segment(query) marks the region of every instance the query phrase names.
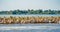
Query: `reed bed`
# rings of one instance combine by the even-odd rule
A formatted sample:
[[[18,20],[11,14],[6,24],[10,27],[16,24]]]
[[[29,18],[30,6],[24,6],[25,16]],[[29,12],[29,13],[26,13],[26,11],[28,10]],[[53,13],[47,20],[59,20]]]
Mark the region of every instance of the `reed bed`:
[[[34,23],[32,24],[41,23],[59,23],[60,19],[60,16],[8,16],[10,17],[3,16],[5,17],[0,17],[0,24],[31,24]]]

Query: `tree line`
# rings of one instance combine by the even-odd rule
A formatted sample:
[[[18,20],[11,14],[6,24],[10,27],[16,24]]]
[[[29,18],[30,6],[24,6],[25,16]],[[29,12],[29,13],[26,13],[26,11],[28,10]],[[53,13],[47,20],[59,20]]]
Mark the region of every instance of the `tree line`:
[[[60,14],[60,10],[50,10],[52,9],[44,10],[40,9],[36,10],[32,9],[25,10],[21,10],[17,9],[18,10],[14,10],[6,11],[0,11],[0,14]]]

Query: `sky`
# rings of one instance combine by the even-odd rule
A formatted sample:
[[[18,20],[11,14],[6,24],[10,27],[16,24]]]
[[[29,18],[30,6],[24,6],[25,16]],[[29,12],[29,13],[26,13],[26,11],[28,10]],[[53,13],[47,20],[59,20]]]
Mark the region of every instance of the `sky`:
[[[18,9],[22,10],[31,9],[49,9],[56,10],[60,10],[60,0],[0,0],[0,10],[14,10]]]

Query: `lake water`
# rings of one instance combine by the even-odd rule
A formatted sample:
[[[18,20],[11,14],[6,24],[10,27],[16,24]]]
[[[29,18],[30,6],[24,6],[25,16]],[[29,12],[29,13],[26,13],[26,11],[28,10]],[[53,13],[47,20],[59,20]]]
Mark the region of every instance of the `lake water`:
[[[0,24],[0,32],[60,32],[60,24]]]
[[[0,15],[0,17],[8,16],[6,17],[13,16],[60,16],[60,14],[28,14],[30,15],[26,14],[28,15],[22,14],[20,15]]]

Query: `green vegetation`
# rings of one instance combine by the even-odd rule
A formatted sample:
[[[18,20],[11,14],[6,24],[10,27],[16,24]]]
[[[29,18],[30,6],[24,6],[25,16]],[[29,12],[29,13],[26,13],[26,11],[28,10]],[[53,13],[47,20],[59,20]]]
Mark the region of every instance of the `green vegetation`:
[[[31,9],[30,11],[30,9],[26,10],[22,10],[16,9],[18,10],[14,10],[6,11],[0,11],[0,14],[60,14],[60,10],[50,10],[52,9],[46,10],[41,10],[43,9],[35,10]]]

